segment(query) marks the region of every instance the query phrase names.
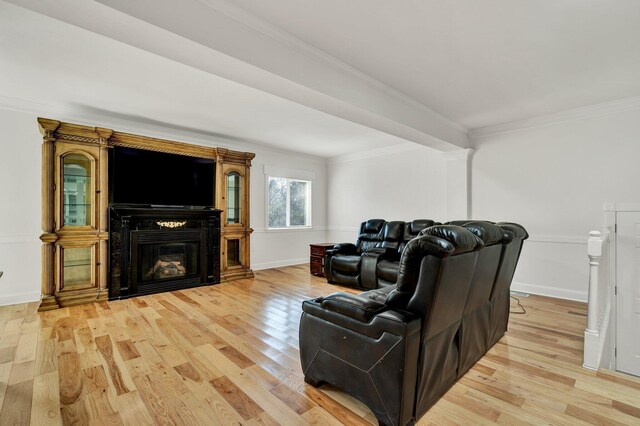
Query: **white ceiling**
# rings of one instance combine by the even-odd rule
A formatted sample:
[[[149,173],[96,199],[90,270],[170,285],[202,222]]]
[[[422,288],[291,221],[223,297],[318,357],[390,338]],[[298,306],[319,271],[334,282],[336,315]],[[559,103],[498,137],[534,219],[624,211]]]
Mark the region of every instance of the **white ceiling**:
[[[234,0],[233,3],[275,26],[417,100],[469,129],[504,123],[627,97],[640,95],[640,0],[481,0],[411,0],[399,1],[377,0],[277,0]]]
[[[640,95],[640,0],[565,0],[549,1],[513,0],[409,0],[398,2],[377,0],[323,1],[295,0],[136,0],[7,0],[27,9],[0,1],[0,96],[64,106],[67,110],[157,124],[237,140],[241,140],[327,157],[337,156],[411,141],[445,151],[468,146],[467,129],[477,129],[585,106]]]
[[[47,114],[50,105],[72,116],[124,118],[140,124],[164,125],[182,130],[211,134],[234,141],[238,139],[273,147],[326,157],[336,156],[407,142],[402,139],[347,121],[164,58],[70,25],[0,1],[0,97],[30,101],[42,105],[42,114]],[[88,124],[105,125],[102,121]]]

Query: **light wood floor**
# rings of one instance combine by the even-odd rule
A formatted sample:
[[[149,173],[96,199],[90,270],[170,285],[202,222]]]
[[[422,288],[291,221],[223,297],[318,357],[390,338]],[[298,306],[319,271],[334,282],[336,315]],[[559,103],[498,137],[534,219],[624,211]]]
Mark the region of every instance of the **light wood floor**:
[[[326,385],[317,390],[303,383],[298,356],[298,326],[302,300],[341,289],[309,275],[305,265],[256,272],[255,279],[125,300],[57,310],[38,314],[37,303],[0,307],[0,424],[204,424],[343,424],[353,425],[375,423],[372,413],[360,403]],[[512,315],[508,334],[418,422],[422,425],[479,424],[640,424],[640,380],[609,372],[594,372],[580,368],[586,308],[584,304],[534,296],[521,299],[528,314]]]

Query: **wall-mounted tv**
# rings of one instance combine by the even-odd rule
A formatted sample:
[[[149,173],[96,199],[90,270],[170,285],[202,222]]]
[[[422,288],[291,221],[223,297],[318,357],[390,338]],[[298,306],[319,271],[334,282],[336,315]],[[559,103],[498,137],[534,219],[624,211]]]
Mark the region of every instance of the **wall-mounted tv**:
[[[215,160],[122,147],[115,147],[109,151],[109,203],[114,204],[138,204],[153,205],[213,207],[214,203]]]

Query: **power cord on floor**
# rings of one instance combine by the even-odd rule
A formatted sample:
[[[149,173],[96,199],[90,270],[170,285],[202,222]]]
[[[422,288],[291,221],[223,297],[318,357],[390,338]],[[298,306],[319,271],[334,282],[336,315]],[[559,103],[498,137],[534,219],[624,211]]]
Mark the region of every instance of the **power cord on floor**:
[[[513,314],[526,314],[526,310],[518,298],[512,295],[510,297],[516,300],[518,307],[522,310],[520,311],[514,311],[510,310],[510,313]]]

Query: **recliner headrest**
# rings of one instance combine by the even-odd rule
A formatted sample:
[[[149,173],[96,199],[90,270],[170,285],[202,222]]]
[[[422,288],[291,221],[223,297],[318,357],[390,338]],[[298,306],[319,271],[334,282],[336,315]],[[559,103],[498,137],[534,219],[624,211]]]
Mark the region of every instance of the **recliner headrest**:
[[[495,224],[495,222],[484,220],[464,219],[466,220],[455,220],[447,222],[444,223],[447,225],[454,225],[463,226],[469,223],[477,223],[481,222],[484,223]]]
[[[505,231],[501,228],[495,225],[488,222],[482,221],[475,221],[473,222],[469,222],[463,225],[463,227],[471,232],[482,240],[485,246],[499,243],[503,242]]]
[[[386,223],[384,227],[383,238],[384,241],[392,241],[394,242],[398,241],[402,241],[403,237],[405,223],[400,221],[392,221]]]
[[[363,222],[362,230],[363,228],[363,233],[377,233],[381,230],[385,223],[385,219],[368,219],[370,220]]]
[[[422,230],[419,235],[419,240],[423,240],[422,236],[432,236],[437,237],[448,242],[453,249],[453,252],[447,254],[457,254],[471,251],[478,250],[484,246],[483,241],[467,229],[456,225],[435,225]],[[445,248],[445,244],[439,242],[438,244],[444,249]],[[409,248],[409,244],[416,240],[412,240],[407,246],[405,250]]]
[[[405,234],[416,236],[421,231],[426,228],[434,225],[436,223],[432,220],[420,219],[419,220],[415,220],[406,223],[407,230]]]
[[[525,240],[530,236],[522,225],[516,223],[506,222],[500,222],[495,224],[504,230],[512,232],[515,239]]]

